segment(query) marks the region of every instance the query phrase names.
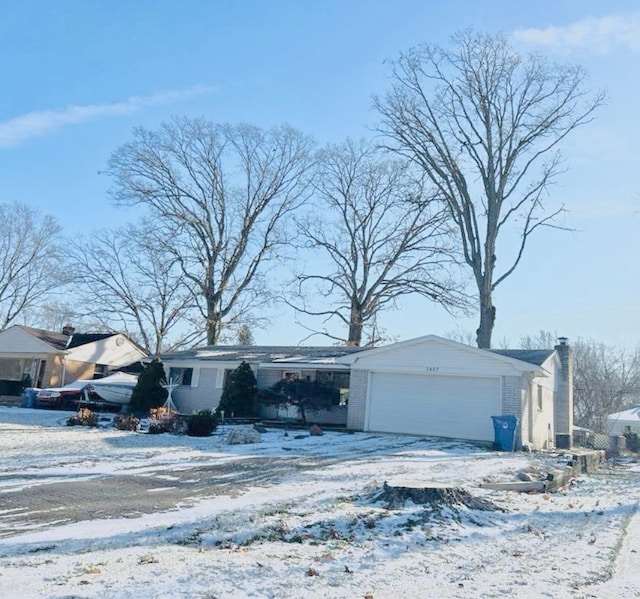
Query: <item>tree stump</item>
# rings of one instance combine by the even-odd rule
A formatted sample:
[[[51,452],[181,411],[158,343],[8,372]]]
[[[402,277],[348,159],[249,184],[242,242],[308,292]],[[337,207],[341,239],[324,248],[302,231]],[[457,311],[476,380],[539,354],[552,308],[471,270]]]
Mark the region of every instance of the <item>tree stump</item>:
[[[474,497],[467,491],[458,487],[451,487],[434,483],[427,485],[407,483],[400,485],[390,485],[385,481],[381,492],[375,497],[375,501],[382,501],[390,508],[397,508],[404,507],[406,502],[410,500],[415,504],[422,505],[428,505],[436,509],[448,506],[464,506],[470,509],[485,511],[504,511],[500,507],[485,499]]]

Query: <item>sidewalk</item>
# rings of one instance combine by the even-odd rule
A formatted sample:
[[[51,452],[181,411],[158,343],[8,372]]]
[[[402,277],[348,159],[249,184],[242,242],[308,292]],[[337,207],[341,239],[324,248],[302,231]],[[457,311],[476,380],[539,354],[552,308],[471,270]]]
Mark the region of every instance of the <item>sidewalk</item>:
[[[591,592],[589,596],[598,597],[598,599],[624,599],[640,598],[640,510],[637,502],[636,509],[628,525],[625,536],[616,561],[613,577],[608,581],[600,585],[587,588]]]

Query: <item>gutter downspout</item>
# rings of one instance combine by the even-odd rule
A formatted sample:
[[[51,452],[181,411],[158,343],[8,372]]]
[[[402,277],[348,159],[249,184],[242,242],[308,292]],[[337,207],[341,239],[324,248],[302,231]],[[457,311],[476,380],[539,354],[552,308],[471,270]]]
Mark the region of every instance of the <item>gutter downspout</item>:
[[[64,349],[63,366],[61,384],[63,387],[66,383],[66,366],[68,354],[68,349],[71,342],[73,338],[73,334],[70,334]]]

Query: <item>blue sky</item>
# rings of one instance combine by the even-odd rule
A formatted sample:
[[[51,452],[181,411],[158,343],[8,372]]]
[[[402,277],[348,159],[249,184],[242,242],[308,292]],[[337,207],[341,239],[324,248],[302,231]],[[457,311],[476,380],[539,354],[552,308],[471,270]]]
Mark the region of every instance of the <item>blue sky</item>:
[[[580,130],[562,149],[569,169],[552,189],[552,200],[569,208],[565,224],[577,230],[572,233],[547,231],[533,240],[519,270],[496,290],[497,322],[494,340],[509,339],[514,344],[523,335],[545,329],[573,338],[588,337],[614,345],[635,347],[640,340],[640,282],[638,262],[640,239],[640,111],[640,6],[638,2],[565,1],[553,2],[382,0],[215,1],[111,0],[4,0],[0,5],[0,72],[4,81],[0,95],[0,201],[21,201],[56,216],[70,235],[134,219],[133,213],[112,207],[107,196],[108,180],[101,173],[111,152],[130,139],[134,126],[155,127],[173,115],[203,116],[214,121],[249,122],[265,127],[286,122],[314,136],[320,144],[366,135],[377,119],[371,108],[371,94],[384,92],[388,83],[384,60],[422,42],[446,44],[450,35],[462,28],[510,34],[524,48],[547,54],[553,60],[583,64],[594,89],[607,88],[609,99],[593,124]],[[476,317],[455,319],[415,297],[382,317],[382,326],[397,339],[476,328]],[[275,312],[271,326],[254,334],[258,343],[296,343],[305,335],[286,312]]]

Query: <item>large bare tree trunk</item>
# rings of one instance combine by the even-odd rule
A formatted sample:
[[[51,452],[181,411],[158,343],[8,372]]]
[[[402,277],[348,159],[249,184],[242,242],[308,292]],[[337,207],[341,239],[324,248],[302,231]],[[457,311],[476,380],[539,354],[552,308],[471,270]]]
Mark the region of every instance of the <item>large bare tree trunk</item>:
[[[476,332],[476,341],[479,348],[489,349],[491,346],[492,335],[495,323],[495,318],[496,310],[491,301],[491,296],[489,293],[488,297],[483,296],[481,299],[480,310],[480,324]]]
[[[185,284],[189,286],[210,344],[217,344],[226,332],[252,320],[252,315],[267,307],[272,299],[265,270],[267,263],[277,262],[292,247],[290,227],[292,215],[308,198],[311,139],[286,126],[265,130],[249,125],[220,125],[199,119],[176,118],[156,131],[134,130],[134,140],[118,149],[110,158],[108,172],[114,177],[113,198],[119,203],[145,206],[153,217],[180,267]]]
[[[310,248],[323,258],[320,267],[297,274],[295,295],[289,302],[301,313],[344,325],[342,334],[315,330],[313,334],[321,334],[351,345],[375,344],[380,338],[376,320],[380,313],[395,306],[396,300],[405,295],[416,294],[456,312],[468,307],[468,297],[462,293],[456,263],[460,258],[452,255],[452,232],[445,213],[446,205],[435,197],[408,160],[392,159],[370,143],[348,141],[338,146],[329,146],[319,155],[316,182],[316,200],[311,214],[297,220],[298,227]]]
[[[385,97],[376,99],[376,105],[382,117],[381,131],[390,137],[389,148],[408,158],[419,166],[449,206],[451,218],[458,233],[464,261],[473,271],[477,287],[480,317],[477,340],[480,347],[490,347],[495,317],[492,294],[497,286],[513,273],[520,262],[530,235],[542,226],[559,228],[556,218],[564,211],[562,207],[550,210],[545,207],[549,185],[562,170],[558,145],[576,128],[591,121],[595,110],[605,101],[602,93],[592,96],[583,87],[585,75],[579,67],[551,65],[538,55],[522,56],[514,49],[504,35],[490,36],[467,31],[454,36],[451,50],[427,44],[408,51],[392,62],[392,87]],[[497,241],[503,229],[511,229],[517,241],[501,253],[502,272],[495,273]]]
[[[206,325],[207,345],[215,345],[219,343],[220,338],[222,331],[222,323],[223,321],[219,312],[217,304],[215,301],[211,301],[207,297],[207,310]]]
[[[359,347],[362,343],[363,325],[363,319],[362,310],[357,306],[353,306],[351,310],[351,315],[348,334],[347,345]]]

